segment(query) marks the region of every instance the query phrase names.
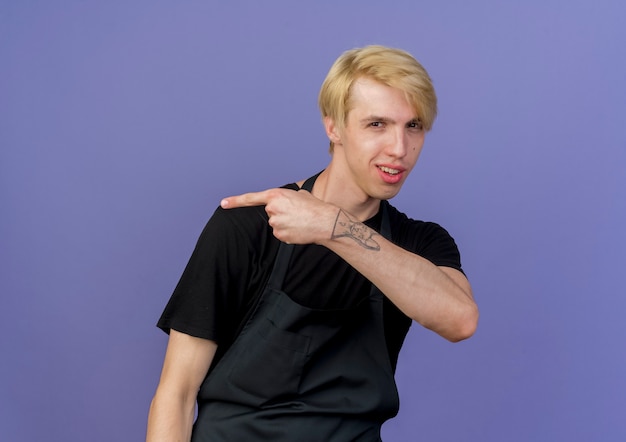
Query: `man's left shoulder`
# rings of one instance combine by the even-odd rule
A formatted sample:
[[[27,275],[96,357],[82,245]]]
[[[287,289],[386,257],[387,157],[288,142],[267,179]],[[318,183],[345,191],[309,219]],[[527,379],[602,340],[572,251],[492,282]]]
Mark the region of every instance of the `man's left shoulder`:
[[[452,238],[446,229],[436,222],[417,219],[412,218],[399,210],[389,203],[386,202],[394,239],[401,242],[408,240],[413,241],[418,238],[425,239],[435,236],[436,237],[442,236]]]

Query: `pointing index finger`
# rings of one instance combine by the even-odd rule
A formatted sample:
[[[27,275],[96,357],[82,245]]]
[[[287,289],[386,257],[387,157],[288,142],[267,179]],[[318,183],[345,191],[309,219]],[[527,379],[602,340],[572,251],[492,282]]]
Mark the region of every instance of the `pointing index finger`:
[[[258,192],[247,193],[235,196],[228,197],[221,200],[220,204],[222,208],[227,209],[242,207],[256,206],[261,205],[266,205],[268,201],[268,196],[269,191],[267,189],[266,191]]]

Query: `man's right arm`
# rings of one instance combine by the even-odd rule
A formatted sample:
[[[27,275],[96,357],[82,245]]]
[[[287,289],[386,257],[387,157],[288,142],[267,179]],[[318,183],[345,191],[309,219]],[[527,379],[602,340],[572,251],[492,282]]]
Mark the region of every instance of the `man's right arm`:
[[[160,381],[150,407],[146,441],[150,442],[169,441],[190,441],[197,394],[201,384],[205,377],[217,349],[217,345],[214,341],[193,337],[171,329]]]

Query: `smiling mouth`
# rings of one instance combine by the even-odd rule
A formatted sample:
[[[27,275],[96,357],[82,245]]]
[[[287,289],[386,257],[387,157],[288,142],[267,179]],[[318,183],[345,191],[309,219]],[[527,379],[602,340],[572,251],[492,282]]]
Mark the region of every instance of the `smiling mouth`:
[[[401,170],[394,169],[384,166],[378,166],[380,170],[391,175],[396,175],[401,172],[399,171]]]

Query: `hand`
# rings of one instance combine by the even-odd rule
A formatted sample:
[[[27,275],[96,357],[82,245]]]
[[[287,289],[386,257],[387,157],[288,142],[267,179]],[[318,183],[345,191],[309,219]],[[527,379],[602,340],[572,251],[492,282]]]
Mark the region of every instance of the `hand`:
[[[288,189],[275,188],[260,192],[248,193],[223,199],[220,204],[222,208],[227,209],[252,206],[265,205],[265,210],[269,218],[268,224],[272,227],[274,236],[281,241],[293,244],[304,244],[319,243],[331,236],[333,224],[339,209],[333,205],[323,202],[305,190],[296,191]]]

